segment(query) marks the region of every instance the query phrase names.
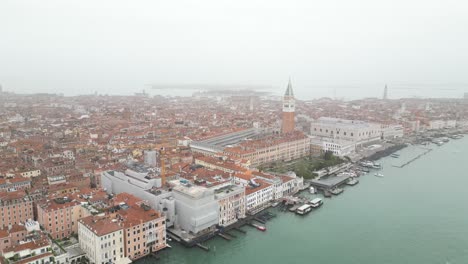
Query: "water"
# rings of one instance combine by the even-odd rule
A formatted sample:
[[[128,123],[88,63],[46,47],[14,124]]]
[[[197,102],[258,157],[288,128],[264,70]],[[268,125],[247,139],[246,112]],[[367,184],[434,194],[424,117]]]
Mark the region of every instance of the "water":
[[[400,151],[401,158],[395,159],[390,157],[382,159],[384,178],[379,178],[371,174],[361,177],[358,185],[346,188],[344,193],[331,199],[325,199],[322,207],[303,217],[287,212],[271,211],[277,213],[277,217],[267,223],[268,230],[264,233],[247,226],[243,227],[247,234],[241,234],[236,231],[230,231],[238,237],[231,241],[216,238],[206,243],[211,249],[210,253],[197,248],[187,249],[172,242],[173,248],[162,253],[160,263],[224,263],[228,264],[251,263],[324,263],[373,264],[377,263],[394,264],[410,263],[439,264],[468,264],[468,173],[468,137],[460,140],[454,140],[440,147],[432,145],[433,151],[401,169],[390,166],[410,159],[421,152],[418,146],[409,147]],[[149,258],[138,262],[144,264],[156,261]]]

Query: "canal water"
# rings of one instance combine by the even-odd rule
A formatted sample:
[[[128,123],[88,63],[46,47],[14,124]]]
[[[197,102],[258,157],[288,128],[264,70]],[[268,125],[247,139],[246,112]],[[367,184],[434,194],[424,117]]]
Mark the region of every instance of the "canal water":
[[[468,264],[468,137],[458,140],[453,140],[442,146],[431,145],[432,151],[402,168],[396,168],[391,165],[399,165],[423,152],[419,146],[411,146],[400,151],[401,156],[397,159],[389,157],[379,160],[383,165],[384,178],[376,177],[372,173],[359,178],[360,183],[352,187],[346,187],[344,193],[332,198],[325,198],[323,206],[305,216],[299,216],[292,213],[271,209],[277,216],[266,224],[268,231],[262,232],[244,225],[247,234],[230,231],[238,237],[228,242],[218,237],[205,243],[211,248],[210,253],[197,248],[186,249],[172,241],[172,248],[161,253],[158,262],[148,257],[137,264],[156,263],[180,264],[189,263],[224,263],[228,264],[251,263],[292,263],[400,264],[404,263],[431,264]]]

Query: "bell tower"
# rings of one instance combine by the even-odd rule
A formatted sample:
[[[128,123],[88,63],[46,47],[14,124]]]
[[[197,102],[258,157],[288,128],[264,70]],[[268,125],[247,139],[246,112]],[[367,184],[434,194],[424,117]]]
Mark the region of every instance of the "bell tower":
[[[292,86],[290,78],[289,80],[286,91],[283,98],[283,106],[282,127],[282,133],[289,133],[295,130],[295,123],[294,119],[295,115],[295,101]]]

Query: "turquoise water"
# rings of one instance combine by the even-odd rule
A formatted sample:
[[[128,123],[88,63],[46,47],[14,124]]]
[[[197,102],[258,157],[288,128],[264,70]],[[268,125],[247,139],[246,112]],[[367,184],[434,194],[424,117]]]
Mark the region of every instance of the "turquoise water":
[[[421,148],[414,146],[399,151],[401,159],[385,158],[379,161],[384,165],[382,172],[386,177],[380,178],[370,174],[360,178],[360,183],[353,187],[346,187],[345,192],[339,196],[324,200],[324,205],[306,216],[301,216],[272,209],[278,216],[267,223],[268,230],[264,232],[245,226],[246,234],[230,231],[238,237],[231,241],[216,238],[206,243],[211,249],[210,253],[197,248],[187,249],[172,242],[173,248],[161,253],[159,263],[282,263],[330,263],[367,264],[383,263],[394,264],[410,263],[439,264],[468,264],[468,137],[460,140],[454,140],[440,147],[431,144],[433,151],[403,168],[395,168],[391,164],[399,164],[421,153]],[[157,262],[149,258],[138,262]]]

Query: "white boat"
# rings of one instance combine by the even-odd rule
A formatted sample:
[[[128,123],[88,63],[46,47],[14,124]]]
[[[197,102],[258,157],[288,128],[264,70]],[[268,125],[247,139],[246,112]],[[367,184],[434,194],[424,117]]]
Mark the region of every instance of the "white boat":
[[[311,186],[310,188],[309,186],[309,191],[311,194],[315,194],[316,192],[315,188]]]
[[[352,186],[357,184],[358,183],[360,182],[355,178],[353,177],[349,179],[346,183],[348,185]]]
[[[314,198],[316,199],[313,199],[308,203],[314,208],[320,207],[323,203],[322,199],[320,198]]]
[[[337,177],[342,177],[346,176],[351,177],[355,177],[357,176],[356,173],[348,171],[344,172],[339,172],[341,173],[337,174]]]
[[[380,173],[375,173],[374,176],[379,177],[384,177],[384,175]]]
[[[312,210],[312,205],[308,204],[305,204],[303,205],[298,208],[297,207],[296,213],[302,215],[304,215],[308,213]]]

